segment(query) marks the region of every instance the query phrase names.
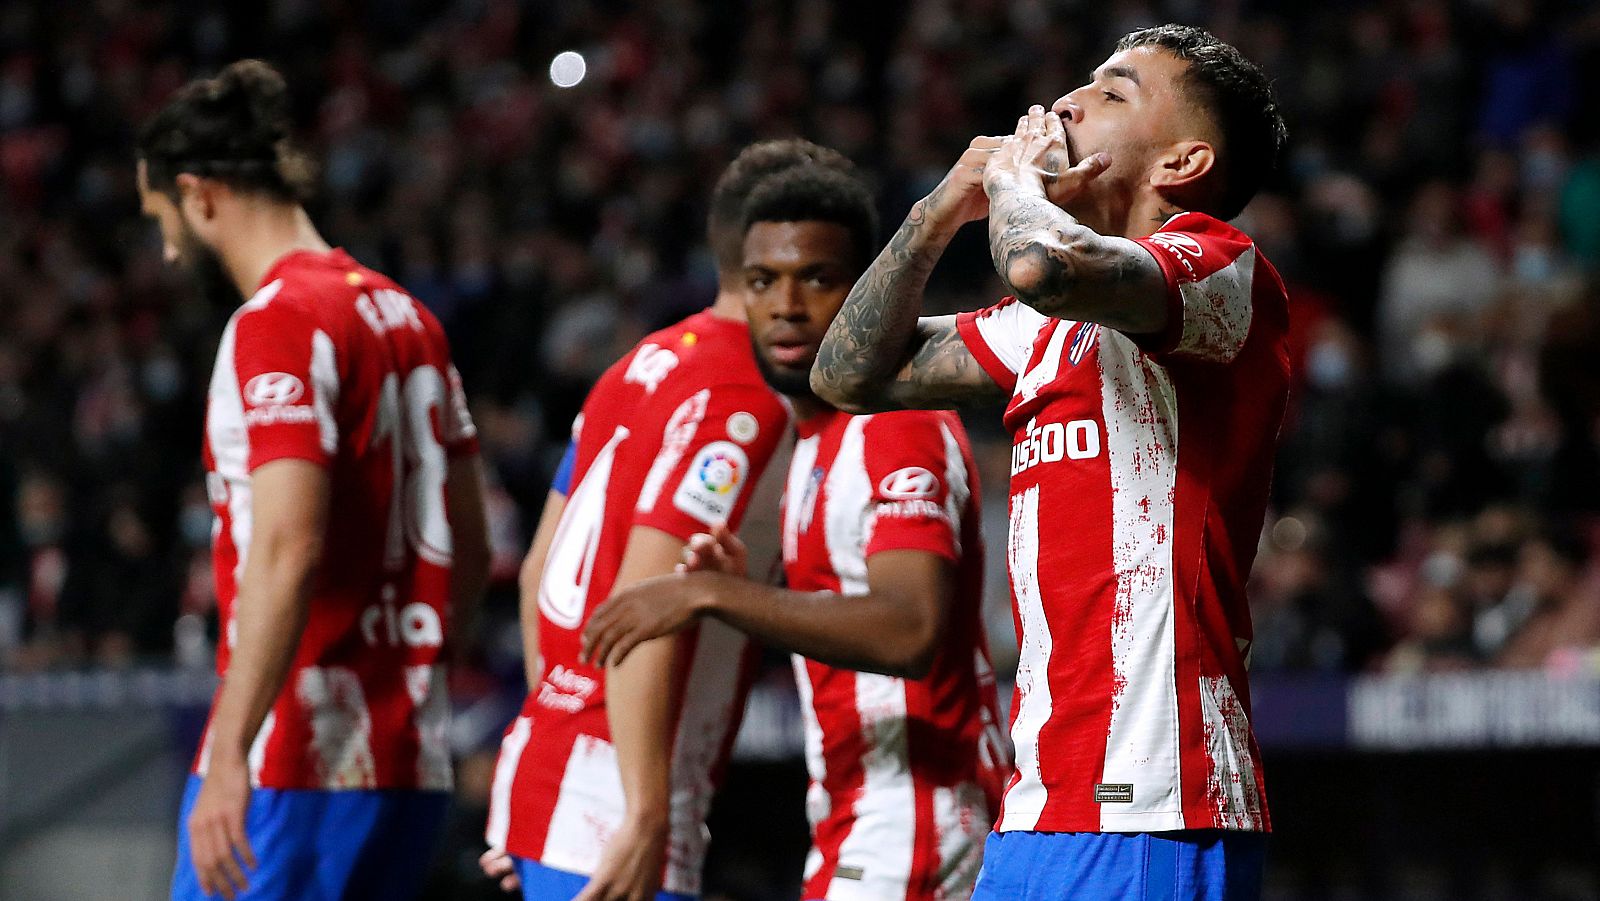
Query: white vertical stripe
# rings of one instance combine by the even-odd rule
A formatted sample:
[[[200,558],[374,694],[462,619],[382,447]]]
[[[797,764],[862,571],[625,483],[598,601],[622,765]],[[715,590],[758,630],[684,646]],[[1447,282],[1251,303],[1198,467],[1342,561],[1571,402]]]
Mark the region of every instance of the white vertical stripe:
[[[340,389],[334,343],[324,331],[317,329],[312,335],[309,371],[314,389],[313,406],[319,428],[319,437],[322,450],[331,456],[338,451],[339,431],[335,415]]]
[[[1016,755],[1017,780],[1005,794],[1004,816],[996,831],[1031,830],[1035,826],[1048,798],[1041,776],[1039,734],[1051,715],[1052,701],[1048,672],[1053,643],[1045,614],[1038,577],[1039,485],[1011,498],[1008,543],[1008,560],[1015,603],[1022,626],[1016,686],[1019,700],[1011,731]]]
[[[1059,373],[1059,364],[1063,355],[1066,341],[1076,323],[1071,321],[1058,321],[1044,352],[1038,356],[1034,366],[1018,381],[1014,394],[1025,401],[1035,398],[1043,388],[1055,381]]]
[[[945,510],[953,538],[953,547],[958,555],[962,553],[963,515],[970,497],[970,487],[968,483],[964,457],[959,443],[946,423],[940,422],[939,426],[943,439],[946,468],[945,481],[947,491]]]
[[[991,824],[986,796],[981,786],[973,782],[964,782],[952,787],[935,786],[932,791],[933,825],[939,856],[936,865],[936,897],[954,899],[970,897],[982,860],[982,850]]]
[[[449,790],[454,784],[449,740],[450,712],[445,667],[423,664],[406,666],[404,673],[407,690],[413,705],[413,720],[419,741],[416,767],[418,788],[425,790]]]
[[[511,730],[504,737],[492,780],[489,810],[485,834],[485,840],[489,847],[503,850],[506,845],[511,819],[511,793],[522,755],[529,741],[532,721],[530,717],[518,716]]]
[[[1111,711],[1102,782],[1132,785],[1133,803],[1102,803],[1101,828],[1106,831],[1149,831],[1182,828],[1178,713],[1175,674],[1174,602],[1172,558],[1178,429],[1176,397],[1165,369],[1149,360],[1124,335],[1111,330],[1101,334],[1098,357],[1101,369],[1102,403],[1111,486],[1112,556],[1117,585],[1111,619],[1112,681]]]
[[[562,772],[563,776],[549,824],[545,844],[539,859],[544,865],[572,873],[589,874],[598,866],[602,852],[623,821],[626,803],[615,749],[608,741],[592,736],[579,734]]]
[[[1215,806],[1224,828],[1261,830],[1264,826],[1253,758],[1250,752],[1250,726],[1242,705],[1226,676],[1209,677],[1201,676],[1199,680],[1199,696],[1202,715],[1202,733],[1210,763],[1207,787],[1208,800]]]
[[[831,800],[823,783],[826,776],[822,729],[815,711],[815,697],[805,656],[791,655],[804,730],[804,753],[809,779],[806,801],[806,812],[813,836],[812,848],[808,854],[803,875],[803,881],[809,881],[821,867],[823,860],[814,840],[816,827],[831,813]]]
[[[748,641],[744,634],[719,621],[707,619],[700,622],[695,649],[689,665],[674,743],[671,768],[670,839],[664,887],[666,891],[697,895],[700,890],[700,876],[709,839],[705,821],[713,795],[712,770],[732,726],[742,715],[742,709],[736,709],[741,664]]]
[[[850,418],[826,479],[826,506],[824,512],[825,537],[831,569],[840,580],[841,594],[850,596],[866,594],[869,590],[864,552],[867,538],[865,528],[870,519],[868,509],[872,501],[873,487],[864,465],[864,429],[873,416],[865,415]]]
[[[250,780],[252,787],[261,787],[261,772],[266,760],[266,751],[275,727],[276,720],[275,711],[269,710],[253,740],[247,754],[247,761]]]
[[[861,879],[833,878],[826,893],[830,901],[873,901],[903,893],[910,875],[915,847],[915,783],[911,775],[905,680],[896,677],[862,672],[855,674],[855,699],[865,753],[861,762],[864,783],[853,803],[854,824],[839,846],[839,868],[860,867]]]
[[[819,451],[820,435],[813,435],[796,441],[793,449],[784,498],[784,514],[782,518],[782,554],[785,562],[797,561],[800,534],[809,530],[816,496],[811,480]]]
[[[367,701],[358,675],[350,668],[334,666],[310,666],[300,669],[294,692],[309,720],[312,734],[310,752],[318,779],[324,788],[376,788],[375,760],[371,748],[372,721]]]

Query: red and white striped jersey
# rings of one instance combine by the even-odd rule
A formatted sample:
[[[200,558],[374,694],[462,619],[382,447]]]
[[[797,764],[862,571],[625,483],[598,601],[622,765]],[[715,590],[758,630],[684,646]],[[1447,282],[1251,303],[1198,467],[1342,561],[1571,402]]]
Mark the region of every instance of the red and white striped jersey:
[[[389,279],[337,251],[288,253],[270,269],[257,293],[234,313],[223,334],[208,394],[204,459],[214,519],[213,562],[224,639],[218,648],[217,669],[225,677],[234,643],[236,590],[252,545],[252,471],[276,459],[299,458],[324,466],[330,474],[331,493],[322,564],[316,573],[307,619],[285,684],[247,755],[253,785],[283,789],[449,788],[452,783],[447,735],[449,707],[440,655],[448,620],[452,533],[444,511],[447,459],[476,451],[475,433],[443,330],[431,314]],[[211,748],[209,727],[194,768],[205,773]]]
[[[617,755],[609,737],[604,670],[579,662],[581,632],[592,611],[610,595],[632,527],[649,526],[684,540],[722,520],[737,529],[751,492],[787,428],[788,408],[765,384],[755,364],[747,326],[704,311],[649,337],[601,376],[573,427],[576,453],[570,491],[547,557],[539,588],[539,646],[544,673],[505,735],[494,778],[486,839],[489,845],[562,871],[591,874],[626,811]],[[663,880],[665,891],[697,894],[707,839],[705,816],[742,716],[754,662],[745,636],[719,622],[706,622],[679,635],[684,665],[672,690],[679,698],[671,770],[671,827]]]
[[[1155,256],[1169,285],[1169,323],[1163,334],[1136,338],[1092,323],[1050,319],[1013,300],[957,318],[960,333],[976,358],[999,384],[1014,391],[1003,420],[1013,434],[1008,562],[1021,651],[1011,722],[1018,767],[1007,790],[998,830],[1145,832],[1205,828],[1269,830],[1260,759],[1250,722],[1246,666],[1253,633],[1245,592],[1266,506],[1274,451],[1288,392],[1287,299],[1282,280],[1246,235],[1210,216],[1184,212],[1138,243]]]
[[[981,611],[983,568],[978,486],[970,449],[958,417],[948,412],[903,411],[861,417],[833,411],[800,424],[784,499],[783,552],[788,588],[799,591],[829,590],[852,596],[868,592],[867,561],[877,552],[921,550],[950,560],[956,575],[955,603],[929,676],[912,680],[833,667],[797,655],[793,659],[805,719],[806,759],[811,780],[807,806],[814,836],[803,897],[835,900],[956,899],[970,895],[1011,760],[1002,733]]]

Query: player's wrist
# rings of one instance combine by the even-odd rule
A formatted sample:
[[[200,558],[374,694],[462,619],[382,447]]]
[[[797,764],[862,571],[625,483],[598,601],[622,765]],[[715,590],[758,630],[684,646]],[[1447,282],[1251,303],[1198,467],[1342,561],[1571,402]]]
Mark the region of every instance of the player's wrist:
[[[941,192],[937,191],[915,203],[902,226],[902,230],[908,233],[906,247],[912,252],[941,252],[968,219],[963,217],[959,209],[948,208],[940,202]]]

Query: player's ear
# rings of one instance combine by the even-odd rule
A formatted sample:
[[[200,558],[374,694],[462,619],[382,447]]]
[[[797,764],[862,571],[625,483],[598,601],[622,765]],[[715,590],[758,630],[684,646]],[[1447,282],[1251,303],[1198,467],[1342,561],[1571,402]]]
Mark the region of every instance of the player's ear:
[[[216,216],[217,193],[219,186],[214,180],[201,178],[189,173],[180,173],[175,178],[179,209],[193,222],[206,224]]]
[[[1198,140],[1187,140],[1176,143],[1157,159],[1150,176],[1151,185],[1164,191],[1185,191],[1198,187],[1199,181],[1212,172],[1216,164],[1215,150],[1209,142]]]

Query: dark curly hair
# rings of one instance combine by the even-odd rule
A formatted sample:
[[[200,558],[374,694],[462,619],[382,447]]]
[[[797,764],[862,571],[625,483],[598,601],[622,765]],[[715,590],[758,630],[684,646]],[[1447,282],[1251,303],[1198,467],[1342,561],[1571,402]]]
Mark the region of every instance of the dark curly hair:
[[[1200,210],[1225,220],[1238,216],[1274,169],[1287,139],[1287,129],[1266,73],[1234,47],[1198,27],[1168,24],[1132,32],[1117,41],[1116,52],[1147,46],[1159,47],[1187,63],[1184,86],[1198,106],[1210,115],[1222,137],[1216,158],[1222,182]]]
[[[820,221],[841,225],[849,231],[856,264],[865,268],[878,253],[878,217],[872,192],[852,166],[820,161],[788,168],[770,175],[756,185],[744,206],[742,232],[757,222],[787,222]]]
[[[745,227],[744,212],[746,202],[757,185],[765,178],[779,172],[808,164],[822,165],[843,171],[854,171],[854,164],[839,152],[802,139],[792,138],[759,142],[746,147],[724,170],[713,189],[708,218],[708,236],[720,273],[737,272],[742,266],[742,250]]]
[[[282,75],[265,61],[249,59],[232,63],[212,78],[193,80],[181,88],[143,127],[137,140],[137,154],[144,161],[149,188],[170,194],[176,193],[176,176],[185,173],[221,180],[238,189],[263,193],[286,202],[305,202],[312,194],[317,172],[313,160],[291,142],[290,96]]]

